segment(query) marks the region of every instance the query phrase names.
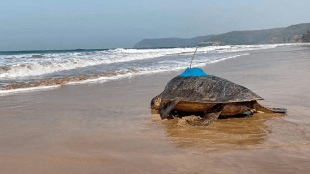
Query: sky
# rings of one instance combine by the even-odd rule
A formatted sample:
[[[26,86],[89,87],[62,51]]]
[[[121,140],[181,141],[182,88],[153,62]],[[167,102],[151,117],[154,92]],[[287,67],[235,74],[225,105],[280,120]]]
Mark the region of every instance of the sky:
[[[309,12],[310,0],[0,0],[0,51],[25,50],[77,49],[80,48],[119,48],[124,47],[129,48],[144,38],[160,38],[171,37],[188,38],[212,34],[219,34],[235,30],[244,30],[263,29],[279,27],[285,27],[294,24],[310,22],[310,16]]]

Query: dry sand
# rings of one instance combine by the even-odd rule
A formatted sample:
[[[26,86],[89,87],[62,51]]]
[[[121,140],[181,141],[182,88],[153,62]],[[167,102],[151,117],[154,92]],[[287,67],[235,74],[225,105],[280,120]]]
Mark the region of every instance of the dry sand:
[[[0,96],[0,173],[28,174],[41,173],[47,174],[52,173],[144,173],[310,173],[310,99],[310,48],[305,46],[284,46],[273,49],[252,51],[250,55],[211,64],[204,67],[207,73],[222,77],[247,87],[267,100],[259,102],[265,105],[276,107],[284,107],[288,109],[288,114],[283,116],[275,114],[256,114],[252,117],[235,119],[219,120],[209,127],[195,127],[177,124],[177,120],[160,120],[158,115],[150,113],[149,104],[151,98],[161,92],[168,81],[181,72],[174,72],[140,76],[98,84],[68,85],[48,91],[40,91],[4,96]]]

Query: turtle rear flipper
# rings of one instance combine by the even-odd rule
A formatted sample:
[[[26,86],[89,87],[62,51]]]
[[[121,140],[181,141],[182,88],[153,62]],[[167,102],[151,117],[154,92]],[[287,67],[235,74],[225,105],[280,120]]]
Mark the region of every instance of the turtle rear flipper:
[[[256,100],[254,104],[253,103],[254,108],[258,111],[261,111],[267,113],[286,113],[287,111],[287,109],[283,108],[271,108],[260,105]]]
[[[275,113],[286,113],[287,111],[287,109],[283,108],[268,108],[269,110]]]

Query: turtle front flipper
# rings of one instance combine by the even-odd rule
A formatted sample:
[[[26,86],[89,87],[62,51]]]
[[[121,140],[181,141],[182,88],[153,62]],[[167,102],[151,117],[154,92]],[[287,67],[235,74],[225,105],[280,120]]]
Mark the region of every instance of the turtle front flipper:
[[[206,126],[211,125],[214,121],[218,119],[218,118],[222,112],[224,107],[223,106],[222,104],[218,104],[218,105],[213,106],[208,113],[205,114],[203,118],[196,120],[192,121],[188,121],[187,120],[188,124],[195,126]]]
[[[174,108],[181,100],[181,98],[176,98],[171,101],[172,102],[167,103],[163,103],[163,106],[161,110],[160,115],[161,119],[164,119],[169,117],[171,112]]]

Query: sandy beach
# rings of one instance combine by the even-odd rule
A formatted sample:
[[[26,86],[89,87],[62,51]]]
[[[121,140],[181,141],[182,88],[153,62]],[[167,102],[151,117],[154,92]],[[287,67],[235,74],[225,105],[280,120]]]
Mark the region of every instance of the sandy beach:
[[[310,99],[310,46],[282,46],[272,49],[250,51],[249,55],[239,57],[206,65],[203,69],[210,74],[225,78],[250,89],[265,99],[261,103],[267,106],[288,108],[287,115],[257,113],[248,118],[224,119],[218,120],[209,127],[196,127],[177,124],[177,120],[160,120],[159,115],[151,114],[149,106],[150,100],[162,91],[169,80],[180,73],[178,71],[137,76],[101,83],[66,85],[50,90],[29,92],[0,96],[0,173],[28,174],[39,173],[77,174],[82,173],[230,173],[310,173]]]

